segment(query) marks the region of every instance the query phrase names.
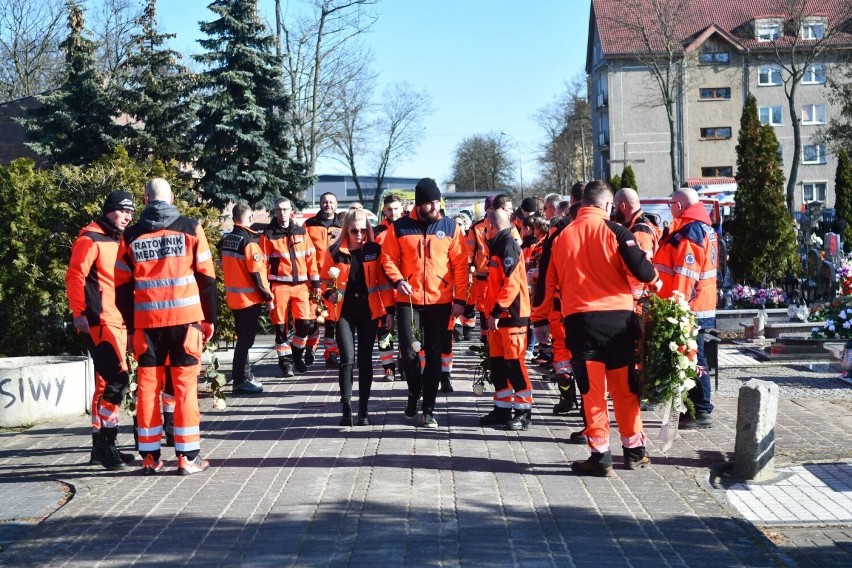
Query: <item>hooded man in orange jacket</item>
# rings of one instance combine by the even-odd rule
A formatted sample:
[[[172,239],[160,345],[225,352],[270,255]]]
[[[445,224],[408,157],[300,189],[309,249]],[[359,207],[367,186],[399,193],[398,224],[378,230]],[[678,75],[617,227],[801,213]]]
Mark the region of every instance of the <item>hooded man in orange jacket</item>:
[[[711,221],[695,190],[687,187],[676,190],[669,201],[673,219],[668,235],[662,240],[654,257],[655,268],[659,271],[662,285],[659,295],[664,298],[670,298],[675,290],[683,293],[696,317],[699,328],[708,329],[715,327],[715,313],[717,298],[717,280],[716,271],[719,253],[717,236],[711,225]],[[704,351],[705,343],[699,336],[698,347],[698,379],[695,386],[688,393],[695,406],[696,416],[692,420],[685,414],[681,416],[680,429],[708,428],[712,426],[711,383]]]

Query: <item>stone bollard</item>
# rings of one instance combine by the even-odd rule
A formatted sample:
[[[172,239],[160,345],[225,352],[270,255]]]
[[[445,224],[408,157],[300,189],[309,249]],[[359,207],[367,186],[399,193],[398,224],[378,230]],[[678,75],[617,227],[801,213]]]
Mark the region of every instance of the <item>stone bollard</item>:
[[[779,387],[774,383],[753,379],[743,385],[739,392],[733,476],[742,480],[764,481],[775,476],[774,467],[775,429],[779,396]]]

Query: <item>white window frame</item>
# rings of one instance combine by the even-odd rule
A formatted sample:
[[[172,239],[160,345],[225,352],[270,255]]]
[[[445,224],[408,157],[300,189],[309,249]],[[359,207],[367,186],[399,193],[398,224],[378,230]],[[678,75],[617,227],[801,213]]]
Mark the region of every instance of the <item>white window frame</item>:
[[[820,20],[812,20],[803,22],[800,29],[800,38],[806,40],[820,40],[824,38],[827,27],[826,21]],[[821,29],[820,33],[815,33],[817,29]]]
[[[804,125],[809,125],[826,124],[827,120],[827,105],[823,103],[817,104],[806,104],[801,106],[801,123]],[[804,119],[806,114],[809,114],[811,118],[808,120]],[[810,112],[807,112],[806,109],[810,109]]]
[[[824,203],[827,197],[827,182],[824,181],[820,182],[802,182],[803,202],[807,203],[814,201],[820,201]],[[810,193],[810,198],[806,196]]]
[[[760,65],[758,69],[758,86],[779,86],[783,84],[780,66],[772,64],[767,64],[765,65]],[[763,81],[762,77],[766,73],[768,81]],[[773,78],[777,78],[777,82],[773,82]]]
[[[783,126],[783,107],[779,105],[777,106],[764,106],[758,108],[759,119],[761,124],[773,126]],[[765,110],[766,114],[766,119],[762,116]],[[775,122],[776,115],[779,120]]]
[[[803,74],[801,81],[802,84],[811,84],[818,85],[825,84],[826,80],[825,65],[820,63],[808,65]]]
[[[783,31],[781,23],[776,21],[763,21],[757,23],[755,27],[755,35],[757,40],[761,42],[775,41],[781,37]]]
[[[823,165],[827,163],[826,144],[808,144],[802,146],[801,164],[818,165]],[[815,148],[816,153],[813,159],[808,160],[806,154],[808,148]]]

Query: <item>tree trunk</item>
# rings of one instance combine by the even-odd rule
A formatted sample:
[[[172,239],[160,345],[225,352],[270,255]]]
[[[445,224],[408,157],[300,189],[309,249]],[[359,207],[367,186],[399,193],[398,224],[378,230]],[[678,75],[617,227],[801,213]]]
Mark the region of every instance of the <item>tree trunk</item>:
[[[790,90],[788,98],[788,104],[789,112],[793,129],[793,155],[791,160],[790,171],[787,182],[786,191],[786,196],[787,208],[791,215],[794,213],[794,207],[795,189],[798,176],[798,172],[801,156],[801,126],[796,108],[796,93],[798,81],[794,78],[791,82]]]
[[[673,192],[677,190],[680,186],[676,164],[677,142],[675,136],[676,133],[675,122],[673,114],[673,103],[669,101],[666,104],[666,109],[670,135],[670,160],[672,187]]]

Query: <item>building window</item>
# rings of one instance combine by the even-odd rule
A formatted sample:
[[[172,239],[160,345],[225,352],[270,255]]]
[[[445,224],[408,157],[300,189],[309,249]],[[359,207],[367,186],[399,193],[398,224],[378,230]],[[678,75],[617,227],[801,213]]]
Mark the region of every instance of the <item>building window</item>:
[[[810,104],[802,106],[801,119],[801,124],[826,124],[826,104]]]
[[[733,166],[713,166],[711,167],[701,167],[701,173],[702,177],[733,177]]]
[[[758,84],[761,86],[776,86],[782,84],[781,71],[780,67],[776,65],[762,65],[759,67]]]
[[[699,91],[699,97],[701,100],[724,99],[731,99],[731,88],[700,88]]]
[[[826,146],[823,144],[813,144],[811,145],[804,145],[802,149],[802,164],[827,164]]]
[[[708,140],[715,140],[730,139],[732,136],[732,131],[731,127],[709,127],[709,128],[700,128],[701,139]]]
[[[803,198],[805,202],[816,201],[826,202],[826,194],[827,184],[823,181],[818,183],[803,183]]]
[[[825,68],[823,64],[814,64],[807,67],[802,77],[802,84],[824,84],[826,81]]]
[[[756,36],[759,41],[773,41],[779,39],[781,35],[781,24],[774,22],[765,22],[756,24]]]
[[[726,65],[730,63],[730,51],[707,51],[699,54],[699,63],[705,65]]]
[[[807,40],[820,40],[824,38],[826,28],[826,24],[823,22],[804,22],[801,27],[801,38]]]
[[[759,119],[763,125],[780,126],[783,124],[782,119],[782,106],[767,106],[765,107],[759,107]]]

